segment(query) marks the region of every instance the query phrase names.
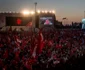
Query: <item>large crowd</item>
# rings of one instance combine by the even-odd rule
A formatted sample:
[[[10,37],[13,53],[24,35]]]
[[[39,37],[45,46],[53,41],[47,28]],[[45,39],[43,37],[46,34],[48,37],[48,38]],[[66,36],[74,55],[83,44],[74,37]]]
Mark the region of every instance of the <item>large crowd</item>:
[[[84,56],[85,52],[85,33],[81,30],[73,30],[67,29],[69,30],[64,29],[63,31],[63,29],[59,30],[54,29],[52,30],[47,30],[43,29],[45,30],[39,30],[38,32],[26,31],[19,32],[15,31],[15,32],[12,31],[0,32],[0,70],[45,70],[52,69],[52,70],[57,68],[63,64],[67,63],[67,61],[70,66],[72,65],[72,60],[74,60],[79,58],[83,56]]]

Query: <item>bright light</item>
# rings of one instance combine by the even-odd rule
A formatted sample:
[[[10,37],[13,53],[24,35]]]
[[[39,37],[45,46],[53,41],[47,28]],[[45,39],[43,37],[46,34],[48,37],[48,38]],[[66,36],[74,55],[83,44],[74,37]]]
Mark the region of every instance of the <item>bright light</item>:
[[[55,13],[54,9],[52,12],[53,13]]]
[[[42,13],[45,13],[45,11],[42,11]]]
[[[36,13],[33,11],[29,13],[33,14],[32,15]]]
[[[31,13],[27,10],[24,10],[22,13],[25,15],[29,15]]]
[[[46,9],[45,13],[49,12],[47,11]]]
[[[52,13],[52,11],[49,11],[49,13]]]
[[[40,10],[39,10],[36,12],[40,13]]]

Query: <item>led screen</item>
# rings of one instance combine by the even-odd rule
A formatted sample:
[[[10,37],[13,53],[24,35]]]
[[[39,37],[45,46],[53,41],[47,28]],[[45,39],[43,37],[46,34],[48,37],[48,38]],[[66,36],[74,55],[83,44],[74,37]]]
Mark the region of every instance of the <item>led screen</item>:
[[[85,19],[82,19],[82,29],[85,29]]]
[[[6,17],[6,26],[25,26],[31,23],[32,21],[32,17]]]
[[[40,17],[40,24],[47,25],[53,25],[53,18],[51,17]]]

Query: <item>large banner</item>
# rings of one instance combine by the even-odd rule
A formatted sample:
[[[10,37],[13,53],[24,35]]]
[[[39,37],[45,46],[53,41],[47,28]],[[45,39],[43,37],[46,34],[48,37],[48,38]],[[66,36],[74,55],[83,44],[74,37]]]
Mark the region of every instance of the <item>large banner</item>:
[[[27,26],[30,25],[28,26],[32,25],[32,17],[14,17],[10,16],[12,17],[6,17],[6,26]]]

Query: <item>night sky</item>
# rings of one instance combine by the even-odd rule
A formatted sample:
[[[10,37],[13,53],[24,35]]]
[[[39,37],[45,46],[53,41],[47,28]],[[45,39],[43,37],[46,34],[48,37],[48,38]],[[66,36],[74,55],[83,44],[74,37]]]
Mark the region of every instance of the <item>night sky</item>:
[[[0,11],[18,11],[19,12],[23,10],[23,9],[34,10],[34,2],[35,2],[39,3],[37,5],[37,9],[42,10],[55,10],[56,12],[56,19],[60,21],[62,21],[63,16],[64,17],[68,18],[68,22],[72,22],[72,21],[76,22],[80,22],[84,16],[85,4],[85,0],[0,0]]]

